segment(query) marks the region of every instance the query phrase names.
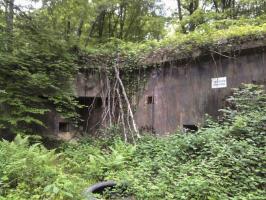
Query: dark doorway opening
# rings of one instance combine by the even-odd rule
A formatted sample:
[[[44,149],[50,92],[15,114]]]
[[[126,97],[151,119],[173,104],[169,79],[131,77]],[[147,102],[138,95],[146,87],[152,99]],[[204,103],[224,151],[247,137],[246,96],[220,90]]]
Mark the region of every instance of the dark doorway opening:
[[[59,122],[59,132],[62,132],[60,133],[65,132],[69,132],[69,123],[65,122]]]
[[[153,96],[148,96],[147,99],[147,104],[154,104],[154,100]]]
[[[101,97],[78,97],[77,99],[79,103],[82,107],[77,110],[79,111],[77,111],[80,116],[81,121],[80,121],[79,125],[79,129],[84,132],[90,132],[94,131],[91,129],[97,129],[97,124],[98,126],[100,119],[101,121],[103,106],[103,101]]]
[[[185,131],[185,132],[189,132],[189,131],[193,132],[197,132],[198,131],[198,127],[197,126],[192,124],[193,125],[190,124],[186,125],[188,124],[184,124],[183,127]]]
[[[78,97],[78,99],[77,99],[80,105],[82,105],[88,108],[86,110],[90,109],[91,108],[98,109],[96,108],[101,108],[103,104],[102,98],[100,97]]]

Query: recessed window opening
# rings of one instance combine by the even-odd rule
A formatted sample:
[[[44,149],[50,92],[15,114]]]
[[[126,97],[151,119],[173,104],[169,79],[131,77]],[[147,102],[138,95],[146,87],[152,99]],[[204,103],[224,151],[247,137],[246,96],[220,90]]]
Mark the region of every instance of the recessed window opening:
[[[65,122],[59,122],[59,132],[69,132],[69,123]]]
[[[148,96],[147,99],[147,104],[154,104],[154,100],[153,96]]]
[[[94,108],[101,108],[103,104],[102,98],[100,97],[95,97],[94,100]]]
[[[184,124],[183,127],[185,131],[185,132],[189,132],[189,131],[193,132],[197,132],[198,131],[198,127],[197,126],[192,124],[193,125],[189,124]]]

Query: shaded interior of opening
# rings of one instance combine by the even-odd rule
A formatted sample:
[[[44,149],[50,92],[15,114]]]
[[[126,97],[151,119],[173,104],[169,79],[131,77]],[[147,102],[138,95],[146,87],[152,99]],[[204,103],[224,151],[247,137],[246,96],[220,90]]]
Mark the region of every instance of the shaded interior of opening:
[[[140,132],[145,133],[151,133],[155,134],[156,132],[153,126],[147,126],[149,125],[140,127]]]
[[[198,127],[196,125],[190,124],[184,124],[183,127],[185,130],[186,131],[190,131],[194,132],[198,131]]]
[[[154,103],[154,99],[153,96],[148,96],[147,99],[147,104],[153,104]]]
[[[59,122],[59,132],[69,132],[69,123],[65,122]]]
[[[79,124],[79,130],[82,131],[86,131],[91,129],[92,128],[96,128],[96,126],[101,117],[103,104],[103,101],[101,97],[78,97],[77,99],[79,103],[79,105],[82,105],[82,107],[77,110],[79,111],[77,111],[80,116],[81,121]]]

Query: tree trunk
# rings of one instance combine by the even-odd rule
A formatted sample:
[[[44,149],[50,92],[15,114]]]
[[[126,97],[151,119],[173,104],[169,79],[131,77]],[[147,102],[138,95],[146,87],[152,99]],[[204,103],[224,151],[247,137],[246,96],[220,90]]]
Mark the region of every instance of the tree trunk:
[[[13,41],[13,28],[14,12],[14,0],[5,0],[5,8],[6,24],[6,28],[7,40],[6,47],[7,51],[12,51]]]
[[[192,0],[190,3],[188,8],[190,8],[188,10],[190,15],[192,15],[198,8],[199,4],[198,0]]]
[[[186,31],[184,26],[181,21],[182,21],[183,17],[182,10],[181,0],[177,0],[178,12],[179,19],[181,26],[182,32],[185,33]]]
[[[87,37],[85,41],[85,47],[87,47],[89,43],[91,37],[93,37],[93,34],[98,24],[98,35],[102,35],[101,34],[99,30],[99,24],[103,17],[102,15],[104,14],[105,15],[106,10],[101,10],[100,13],[93,22],[93,23],[90,29],[89,30],[88,36]]]
[[[181,22],[183,18],[181,4],[181,0],[177,0],[178,12],[179,19]]]
[[[98,37],[101,39],[103,37],[104,27],[105,22],[106,10],[103,10],[101,13],[98,23]]]
[[[77,29],[77,34],[78,38],[80,38],[82,33],[82,30],[84,23],[83,17],[82,19],[81,17],[78,28]]]
[[[68,41],[70,37],[71,25],[71,23],[69,19],[66,23],[66,41]]]
[[[219,8],[218,4],[216,0],[213,0],[213,2],[216,12],[219,13]]]
[[[127,12],[126,7],[126,5],[120,5],[120,12],[119,17],[120,15],[119,19],[120,17],[120,27],[119,38],[122,39],[123,39],[124,27],[126,16],[126,10]]]

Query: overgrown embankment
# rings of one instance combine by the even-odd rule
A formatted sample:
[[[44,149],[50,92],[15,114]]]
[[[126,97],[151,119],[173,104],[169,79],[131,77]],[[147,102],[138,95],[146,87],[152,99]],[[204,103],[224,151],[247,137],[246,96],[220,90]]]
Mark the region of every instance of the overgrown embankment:
[[[135,146],[126,144],[119,139],[93,141],[86,141],[76,144],[62,146],[59,153],[47,150],[40,145],[29,145],[27,140],[19,137],[13,142],[0,142],[0,199],[82,199],[81,193],[86,186],[98,181],[112,179],[128,185],[127,189],[124,194],[131,195],[139,199],[195,199],[199,200],[210,199],[264,199],[266,194],[265,188],[266,184],[265,178],[266,158],[265,154],[266,118],[266,97],[265,90],[258,86],[248,85],[240,89],[235,90],[233,96],[227,99],[228,108],[222,110],[225,116],[220,123],[208,121],[204,127],[196,133],[177,133],[167,138],[157,138],[150,136],[143,137]]]
[[[89,55],[89,60],[87,59],[89,66],[93,68],[97,66],[106,67],[110,67],[108,64],[116,57],[118,52],[123,56],[123,68],[140,68],[155,65],[167,61],[174,61],[186,58],[195,58],[203,54],[213,54],[226,53],[230,54],[235,51],[241,49],[241,45],[249,42],[264,41],[266,34],[266,22],[265,24],[266,15],[261,15],[255,18],[247,18],[215,20],[202,24],[195,30],[186,34],[178,32],[166,36],[160,40],[147,40],[139,43],[135,42],[127,42],[117,39],[111,39],[107,42],[103,44],[98,44],[98,47],[84,49]],[[132,61],[134,61],[136,65],[132,66]],[[265,43],[261,43],[262,47]]]

